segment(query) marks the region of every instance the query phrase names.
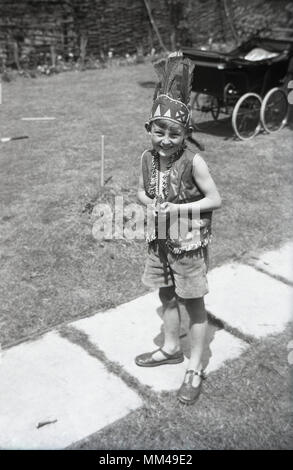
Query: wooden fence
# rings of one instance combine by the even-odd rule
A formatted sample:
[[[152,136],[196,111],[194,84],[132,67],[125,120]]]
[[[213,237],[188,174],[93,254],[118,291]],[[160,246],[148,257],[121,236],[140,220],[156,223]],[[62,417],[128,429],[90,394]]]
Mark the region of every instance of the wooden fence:
[[[59,54],[66,59],[72,54],[75,58],[89,56],[98,57],[109,52],[120,55],[135,53],[139,49],[148,54],[152,48],[161,49],[160,39],[168,49],[188,44],[198,45],[213,41],[218,42],[235,40],[235,34],[241,39],[266,23],[281,27],[293,27],[293,15],[292,2],[288,0],[184,0],[147,0],[148,10],[144,0],[0,0],[0,64],[12,65],[22,68],[24,63],[33,66],[51,61]],[[155,30],[151,20],[155,23],[159,37]]]

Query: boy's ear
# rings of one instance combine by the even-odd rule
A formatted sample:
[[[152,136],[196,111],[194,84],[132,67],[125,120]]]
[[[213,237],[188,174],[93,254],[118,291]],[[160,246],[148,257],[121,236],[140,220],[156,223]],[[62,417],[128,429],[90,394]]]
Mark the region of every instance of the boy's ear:
[[[150,133],[151,129],[151,127],[150,122],[146,122],[145,124],[145,128],[148,133]]]
[[[187,132],[187,137],[190,137],[194,131],[194,129],[192,125],[190,125],[187,127],[186,134]]]

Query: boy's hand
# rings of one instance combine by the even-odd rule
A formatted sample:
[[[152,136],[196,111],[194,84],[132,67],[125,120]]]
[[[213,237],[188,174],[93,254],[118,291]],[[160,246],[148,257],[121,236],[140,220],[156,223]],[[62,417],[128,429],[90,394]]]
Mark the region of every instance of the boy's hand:
[[[154,203],[149,203],[151,204],[147,204],[147,209],[151,215],[155,217],[158,211],[157,205]]]
[[[176,204],[169,202],[163,202],[163,203],[159,205],[159,212],[166,214],[173,214],[178,212],[178,204]]]

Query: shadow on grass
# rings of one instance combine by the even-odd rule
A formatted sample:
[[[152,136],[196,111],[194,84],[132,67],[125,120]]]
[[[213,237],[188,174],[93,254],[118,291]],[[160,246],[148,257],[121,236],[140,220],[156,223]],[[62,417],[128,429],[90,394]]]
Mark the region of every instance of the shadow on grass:
[[[156,84],[156,82],[152,81],[139,81],[138,83],[141,87],[146,88],[155,88]]]
[[[234,132],[232,127],[230,118],[225,117],[217,120],[196,121],[196,117],[192,119],[193,125],[197,134],[200,133],[224,138],[226,140],[235,139]]]

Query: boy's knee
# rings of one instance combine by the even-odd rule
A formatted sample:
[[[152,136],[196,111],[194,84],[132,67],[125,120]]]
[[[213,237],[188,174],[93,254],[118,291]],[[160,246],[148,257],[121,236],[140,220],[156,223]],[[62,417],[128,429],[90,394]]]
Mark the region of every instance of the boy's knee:
[[[199,307],[204,306],[204,297],[198,297],[194,298],[190,298],[182,299],[186,305],[196,306]]]
[[[173,286],[169,286],[171,287],[164,287],[159,289],[159,297],[162,303],[163,307],[167,307],[167,306],[171,307],[175,307],[176,305],[176,299],[175,290]]]
[[[204,302],[204,297],[199,297],[201,298],[196,298],[184,299],[184,303],[192,324],[193,323],[201,323],[207,320],[207,315]]]
[[[177,296],[177,300],[179,304],[185,305],[187,299],[185,299],[179,296]]]

